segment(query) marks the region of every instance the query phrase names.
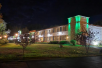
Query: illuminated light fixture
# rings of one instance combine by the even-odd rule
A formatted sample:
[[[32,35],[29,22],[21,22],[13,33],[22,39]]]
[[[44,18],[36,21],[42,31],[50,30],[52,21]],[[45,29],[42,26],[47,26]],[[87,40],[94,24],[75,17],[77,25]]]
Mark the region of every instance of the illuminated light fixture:
[[[44,37],[41,35],[39,35],[39,37]]]
[[[0,39],[2,38],[1,36]]]
[[[15,36],[17,37],[18,35],[16,32]]]
[[[62,35],[62,32],[58,32],[58,35]]]
[[[81,17],[82,16],[79,15],[75,16],[76,22],[75,29],[75,33],[79,32],[77,31],[80,30],[80,23]]]
[[[71,21],[71,18],[72,17],[68,18],[68,22],[70,25]]]
[[[70,37],[65,37],[68,39]]]
[[[93,45],[98,45],[100,43],[97,41],[93,41]]]
[[[49,34],[48,33],[48,37],[53,35]]]
[[[89,17],[86,17],[86,21],[88,25],[89,22]]]
[[[70,37],[71,33],[71,21],[72,17],[71,17],[69,18],[68,19],[68,34]]]
[[[34,36],[31,37],[34,38]]]
[[[6,38],[8,36],[3,36]]]

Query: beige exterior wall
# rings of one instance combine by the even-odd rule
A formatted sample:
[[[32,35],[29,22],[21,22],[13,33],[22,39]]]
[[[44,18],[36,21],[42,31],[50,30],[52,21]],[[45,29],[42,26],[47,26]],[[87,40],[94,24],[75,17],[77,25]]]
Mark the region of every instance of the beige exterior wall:
[[[38,38],[38,42],[46,42],[55,41],[59,41],[64,40],[69,41],[68,36],[68,25],[62,25],[64,26],[59,26],[55,27],[42,30],[36,32],[37,34],[36,33],[36,38]]]
[[[71,26],[71,34],[69,37],[68,32],[68,25],[57,26],[52,28],[45,29],[43,30],[37,31],[38,33],[38,38],[43,38],[43,42],[56,41],[66,40],[69,41],[73,39],[75,39],[75,29],[76,21],[75,16],[71,18],[71,24],[70,22]],[[86,27],[84,27],[86,23],[86,17],[82,16],[79,17],[81,17],[80,20],[80,30],[83,31],[81,30],[86,30]],[[41,42],[41,39],[38,40]],[[78,23],[79,23],[79,22],[78,21]]]

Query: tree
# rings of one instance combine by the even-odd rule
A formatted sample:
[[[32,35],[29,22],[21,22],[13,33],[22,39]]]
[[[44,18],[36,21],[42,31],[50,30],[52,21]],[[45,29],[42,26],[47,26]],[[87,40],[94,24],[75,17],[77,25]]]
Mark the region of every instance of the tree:
[[[76,34],[76,38],[75,38],[79,44],[85,46],[86,52],[87,54],[89,49],[89,48],[93,40],[97,40],[93,38],[95,38],[95,34],[98,34],[100,32],[92,32],[92,29],[88,29],[88,31],[80,31]]]
[[[96,25],[102,26],[102,20],[100,20],[96,22],[93,24]]]
[[[0,34],[2,37],[3,40],[3,35],[7,34],[5,33],[6,25],[6,24],[3,20],[3,23],[0,23]]]
[[[27,47],[29,42],[28,41],[29,34],[23,34],[25,35],[20,35],[21,43],[20,44],[23,48],[23,54],[24,56],[24,51],[26,47]],[[23,39],[23,37],[24,37],[24,38]]]
[[[29,31],[27,27],[26,27],[22,29],[22,34],[29,33]]]
[[[0,38],[1,36],[0,41],[1,44],[5,44],[9,41],[7,39],[7,35],[5,29],[6,29],[6,25],[5,21],[2,20],[2,23],[0,23]]]

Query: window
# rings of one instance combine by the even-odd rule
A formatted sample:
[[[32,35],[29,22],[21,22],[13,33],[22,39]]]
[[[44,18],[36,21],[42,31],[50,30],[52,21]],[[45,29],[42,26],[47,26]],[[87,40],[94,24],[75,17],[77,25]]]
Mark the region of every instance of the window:
[[[39,35],[41,35],[41,32],[39,32]]]
[[[54,32],[54,27],[53,29],[53,34]]]
[[[53,37],[53,42],[54,40],[54,35]]]
[[[64,25],[63,30],[64,31],[66,31],[66,27]]]
[[[68,26],[65,26],[67,32],[68,29]]]
[[[50,33],[50,30],[48,30],[48,33]]]
[[[60,27],[60,31],[62,31],[62,27]]]
[[[57,28],[57,32],[59,32],[59,28]]]

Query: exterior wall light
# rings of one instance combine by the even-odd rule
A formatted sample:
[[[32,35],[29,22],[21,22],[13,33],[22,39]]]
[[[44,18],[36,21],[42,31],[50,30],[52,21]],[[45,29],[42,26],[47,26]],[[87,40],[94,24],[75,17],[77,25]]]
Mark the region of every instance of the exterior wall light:
[[[48,37],[53,35],[49,34],[48,33]]]
[[[65,37],[68,39],[70,37]]]
[[[39,37],[43,37],[43,35],[39,35]]]
[[[62,32],[58,32],[58,35],[62,35]]]
[[[2,38],[1,36],[0,39]]]

